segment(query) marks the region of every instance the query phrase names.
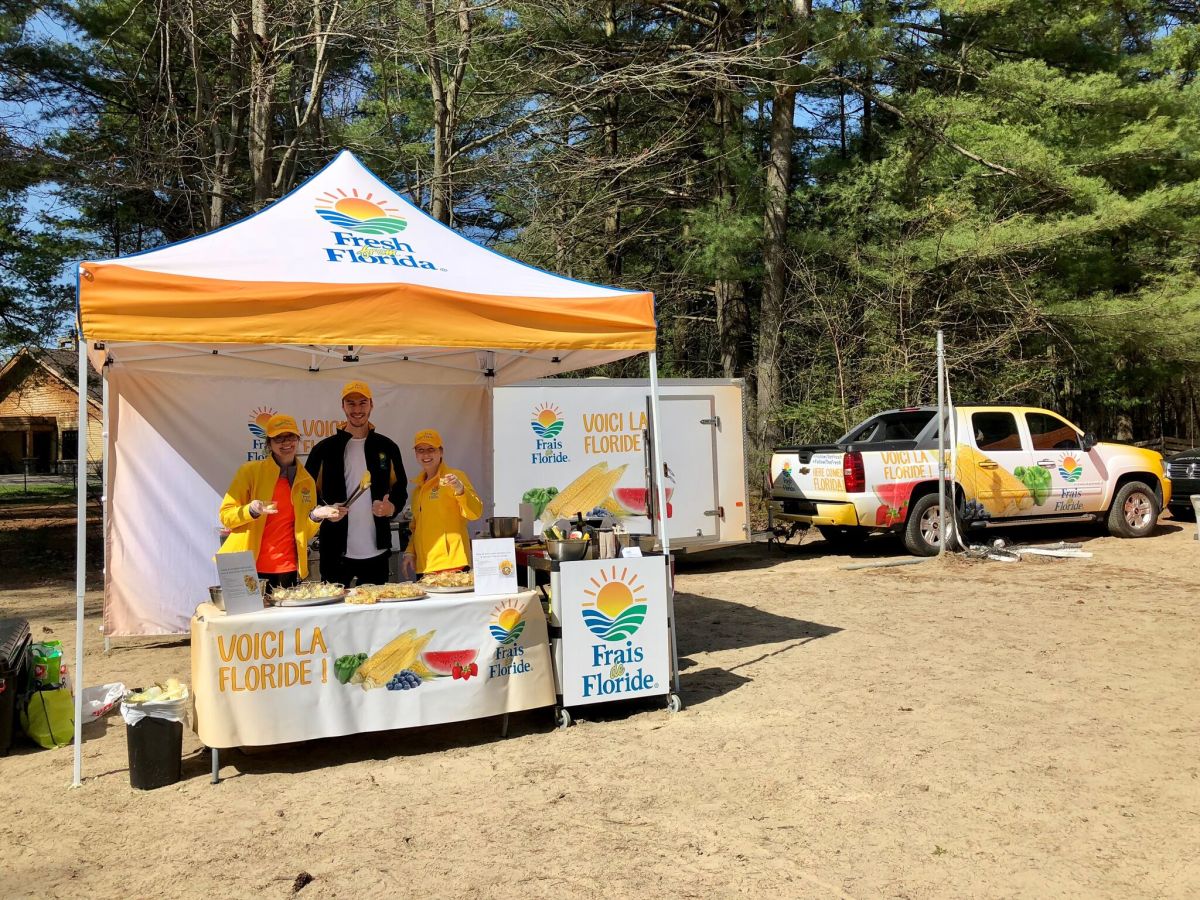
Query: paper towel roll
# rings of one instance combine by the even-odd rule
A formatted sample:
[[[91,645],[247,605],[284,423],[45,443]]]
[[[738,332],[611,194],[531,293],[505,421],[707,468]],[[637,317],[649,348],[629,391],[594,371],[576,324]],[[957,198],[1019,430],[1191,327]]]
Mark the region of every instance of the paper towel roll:
[[[519,503],[519,514],[521,522],[519,535],[523,540],[530,540],[535,537],[534,530],[534,508],[533,504],[527,503]]]

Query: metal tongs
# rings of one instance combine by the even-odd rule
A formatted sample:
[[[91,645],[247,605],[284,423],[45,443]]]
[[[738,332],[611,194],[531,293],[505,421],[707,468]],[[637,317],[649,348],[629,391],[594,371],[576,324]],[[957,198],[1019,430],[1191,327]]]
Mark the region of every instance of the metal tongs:
[[[347,508],[353,504],[370,486],[371,478],[370,473],[366,472],[361,478],[358,486],[341,505]]]

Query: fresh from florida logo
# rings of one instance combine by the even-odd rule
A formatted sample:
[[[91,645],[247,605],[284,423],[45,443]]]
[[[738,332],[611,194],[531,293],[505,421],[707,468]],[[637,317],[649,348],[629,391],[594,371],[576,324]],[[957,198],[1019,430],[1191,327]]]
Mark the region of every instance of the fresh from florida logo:
[[[593,634],[607,642],[623,641],[635,634],[644,621],[647,610],[645,598],[636,596],[645,591],[645,585],[639,585],[637,574],[628,577],[628,568],[624,569],[618,577],[615,564],[609,573],[601,569],[599,581],[595,578],[590,579],[596,590],[585,589],[584,593],[594,600],[582,604],[582,617],[585,625]]]
[[[498,644],[493,652],[488,668],[488,677],[493,678],[518,675],[529,672],[532,668],[530,663],[523,659],[525,648],[516,643],[525,629],[525,623],[522,607],[514,600],[508,600],[494,608],[489,631]]]
[[[520,637],[525,627],[525,623],[522,612],[517,603],[510,600],[497,606],[493,611],[493,617],[489,629],[493,638],[502,645],[510,645],[515,643]]]
[[[1078,481],[1082,474],[1082,466],[1072,455],[1066,455],[1060,460],[1058,471],[1061,477],[1067,482],[1072,484]]]
[[[339,188],[337,193],[327,192],[318,198],[315,212],[324,220],[337,228],[368,235],[394,235],[407,228],[407,220],[392,214],[396,210],[388,209],[386,200],[374,201],[374,193],[367,193],[365,197],[360,197],[356,188],[349,194]]]
[[[265,428],[270,418],[276,414],[275,410],[269,407],[259,407],[250,413],[247,427],[252,436],[257,439],[265,441],[267,436],[265,430]]]
[[[550,403],[542,403],[533,410],[530,425],[535,437],[535,447],[530,456],[531,464],[564,463],[570,461],[570,456],[564,452],[563,442],[559,438],[565,425],[561,409]]]
[[[535,408],[530,426],[539,439],[550,440],[556,439],[562,431],[564,426],[561,409],[547,402]]]

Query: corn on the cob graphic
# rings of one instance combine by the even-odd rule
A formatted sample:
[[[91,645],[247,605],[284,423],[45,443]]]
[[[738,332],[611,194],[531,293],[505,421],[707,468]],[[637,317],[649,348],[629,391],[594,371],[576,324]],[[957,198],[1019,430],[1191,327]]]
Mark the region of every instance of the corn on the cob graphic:
[[[394,639],[364,662],[355,674],[353,681],[359,682],[365,690],[384,686],[397,673],[405,669],[412,669],[419,658],[420,653],[436,632],[432,630],[418,638],[416,629],[410,629]]]
[[[995,462],[972,447],[960,444],[957,449],[957,479],[970,492],[968,496],[980,501],[989,514],[995,517],[1011,516],[1034,506],[1032,494],[1026,485],[1001,466],[993,468],[982,468],[979,464]],[[987,494],[986,498],[978,495]]]
[[[600,462],[590,468],[554,497],[542,513],[541,520],[546,523],[551,523],[560,518],[569,517],[577,512],[587,512],[606,502],[628,465],[622,465],[614,469],[609,469],[607,462]]]

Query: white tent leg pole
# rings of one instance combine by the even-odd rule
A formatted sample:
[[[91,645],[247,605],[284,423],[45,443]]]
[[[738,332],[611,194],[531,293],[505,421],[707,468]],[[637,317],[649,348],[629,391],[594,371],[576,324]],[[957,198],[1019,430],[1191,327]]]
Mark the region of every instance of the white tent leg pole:
[[[939,542],[937,556],[944,555],[947,543],[946,524],[946,488],[945,479],[946,475],[945,444],[944,359],[943,332],[939,329],[937,333],[937,405],[938,427],[938,454]]]
[[[108,444],[109,434],[109,387],[107,373],[107,365],[101,370],[102,392],[102,421],[101,494],[102,520],[102,555],[105,578],[107,582],[107,540],[109,511],[108,480],[109,450]],[[111,641],[109,636],[105,631],[104,636],[104,652],[109,654],[111,647]]]
[[[676,621],[674,611],[674,587],[673,580],[670,576],[670,545],[667,531],[665,486],[664,481],[665,464],[661,453],[659,392],[657,368],[657,356],[655,351],[650,351],[649,356],[650,398],[651,404],[651,437],[656,470],[655,477],[656,500],[655,505],[668,582],[667,601],[671,647],[671,659],[675,694],[680,692],[680,679],[677,648]]]
[[[485,436],[483,461],[485,484],[490,485],[490,497],[488,515],[496,516],[495,503],[496,492],[495,469],[494,387],[495,383],[494,369],[495,363],[495,353],[489,350],[486,355],[488,374],[486,383]]]
[[[84,618],[86,562],[87,476],[87,436],[88,418],[87,373],[88,362],[85,338],[80,328],[77,335],[78,354],[77,499],[76,608],[76,650],[74,674],[74,744],[73,787],[80,786],[82,774],[82,743],[84,667]]]

